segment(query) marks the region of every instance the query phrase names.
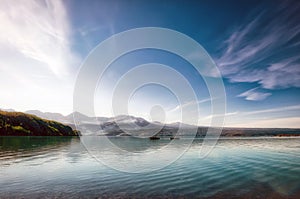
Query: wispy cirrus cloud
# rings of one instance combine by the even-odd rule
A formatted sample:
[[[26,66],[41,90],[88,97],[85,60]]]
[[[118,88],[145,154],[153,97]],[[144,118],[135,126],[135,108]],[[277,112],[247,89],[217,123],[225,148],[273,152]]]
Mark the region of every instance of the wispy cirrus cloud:
[[[244,115],[252,115],[259,114],[272,113],[279,112],[296,111],[300,111],[300,105],[293,105],[289,106],[286,106],[273,108],[269,109],[265,109],[253,111],[250,111],[242,113]]]
[[[231,112],[223,114],[221,114],[209,115],[203,118],[203,120],[206,120],[211,119],[215,117],[224,117],[233,116],[238,114],[237,110],[236,112]]]
[[[251,89],[238,95],[237,97],[243,97],[247,100],[252,101],[260,101],[266,99],[269,95],[270,97],[271,93],[266,93],[257,91],[258,88],[254,88],[252,89]]]
[[[184,108],[188,107],[192,106],[190,107],[195,107],[195,106],[203,103],[210,102],[215,99],[212,98],[206,98],[201,100],[195,101],[190,101],[185,103],[181,105],[178,105],[174,108],[170,110],[169,111],[169,112],[173,112],[178,111]]]
[[[5,91],[0,93],[0,103],[2,107],[7,107],[22,111],[35,108],[45,111],[53,111],[62,112],[66,114],[72,111],[72,84],[74,72],[79,64],[80,58],[72,49],[72,28],[66,6],[63,1],[57,0],[52,1],[44,0],[32,0],[24,1],[18,0],[14,1],[6,0],[2,0],[0,6],[0,54],[1,58],[0,67],[0,90]]]
[[[273,89],[295,87],[300,87],[300,58],[299,54],[300,46],[300,3],[294,2],[284,1],[269,7],[270,8],[253,13],[245,23],[237,27],[233,30],[228,38],[223,44],[223,52],[217,60],[217,63],[225,77],[229,78],[231,82],[257,82],[262,88]],[[259,96],[266,96],[267,94],[259,94]]]
[[[285,106],[266,109],[260,109],[252,111],[242,111],[227,113],[225,115],[226,117],[225,126],[230,127],[253,127],[257,128],[260,127],[264,128],[268,127],[277,128],[299,128],[300,126],[299,124],[300,118],[298,113],[300,109],[300,105],[293,105],[289,106]],[[207,122],[213,116],[209,116],[204,118],[203,122]],[[217,115],[213,117],[218,117],[218,115]]]
[[[7,50],[10,52],[10,56],[6,56],[5,62],[2,61],[1,67],[11,67],[12,63],[15,63],[16,58],[23,61],[23,66],[15,66],[18,67],[25,67],[28,65],[33,64],[29,61],[39,62],[40,67],[46,67],[56,75],[60,75],[66,73],[70,67],[78,61],[77,55],[74,54],[71,49],[71,29],[67,11],[62,1],[35,0],[21,1],[13,1],[6,0],[1,1],[0,12],[0,21],[1,25],[0,38],[0,50],[1,54],[7,54]]]

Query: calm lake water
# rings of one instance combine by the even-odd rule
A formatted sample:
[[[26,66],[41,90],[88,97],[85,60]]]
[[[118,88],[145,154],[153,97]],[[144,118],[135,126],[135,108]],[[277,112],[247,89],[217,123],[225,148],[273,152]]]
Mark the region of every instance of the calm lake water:
[[[129,168],[142,162],[144,153],[158,153],[155,159],[145,161],[148,166],[156,165],[163,161],[158,149],[163,149],[171,140],[153,140],[124,137],[116,138],[110,138],[112,142],[125,150],[133,152],[137,156],[114,154],[106,148],[100,144],[93,153],[88,152],[81,142],[79,138],[57,137],[0,137],[0,198],[75,198],[79,197],[84,198],[133,198],[173,198],[192,197],[201,198],[300,198],[300,138],[246,138],[220,139],[212,152],[205,158],[199,158],[199,152],[203,139],[195,139],[185,154],[174,162],[161,169],[144,173],[127,173],[110,168],[106,163],[114,164],[114,168],[125,165]],[[173,145],[167,149],[169,154],[176,151],[180,150],[183,145],[184,139],[172,141]],[[93,157],[97,153],[101,154],[101,157],[105,159],[104,164]]]

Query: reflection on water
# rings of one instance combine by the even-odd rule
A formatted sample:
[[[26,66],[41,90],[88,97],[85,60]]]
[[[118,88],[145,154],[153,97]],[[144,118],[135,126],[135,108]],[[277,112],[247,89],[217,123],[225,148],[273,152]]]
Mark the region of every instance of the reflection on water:
[[[23,198],[56,197],[62,198],[79,197],[123,197],[127,198],[134,197],[173,197],[224,198],[240,197],[249,198],[300,198],[300,138],[247,138],[221,139],[210,155],[204,159],[199,158],[199,151],[203,139],[196,139],[186,153],[175,162],[155,172],[131,174],[117,171],[101,164],[88,153],[78,138],[66,137],[0,137],[0,198]],[[134,168],[135,164],[145,162],[150,166],[161,163],[167,151],[170,155],[181,149],[187,141],[185,139],[173,140],[172,145],[167,145],[171,140],[156,140],[140,139],[127,137],[123,138],[109,138],[112,142],[123,150],[129,151],[131,155],[117,151],[109,150],[100,139],[92,139],[100,144],[95,147],[94,155],[100,155],[111,163],[126,165]],[[156,154],[155,158],[150,159],[140,154],[152,152]],[[164,152],[158,154],[159,150]]]
[[[183,139],[170,141],[170,139],[150,140],[145,138],[123,137],[124,138],[116,137],[109,137],[108,139],[104,136],[81,136],[81,141],[92,156],[103,164],[112,168],[116,170],[126,172],[133,173],[137,173],[152,172],[159,169],[163,168],[171,164],[183,155],[183,154],[190,146],[193,142],[193,139]]]
[[[40,156],[49,154],[49,152],[57,150],[71,144],[71,141],[77,140],[79,143],[79,139],[74,137],[41,137],[37,136],[37,137],[32,136],[24,137],[0,137],[0,161],[7,163],[12,162],[7,160],[13,159],[15,160],[27,158],[28,159],[35,156]]]

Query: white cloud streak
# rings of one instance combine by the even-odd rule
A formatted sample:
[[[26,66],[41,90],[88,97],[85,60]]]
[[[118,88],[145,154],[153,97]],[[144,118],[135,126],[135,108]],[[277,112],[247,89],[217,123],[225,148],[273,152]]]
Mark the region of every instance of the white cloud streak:
[[[238,114],[237,110],[236,112],[231,112],[223,114],[219,114],[211,115],[204,117],[203,120],[206,120],[211,119],[217,117],[224,117],[224,118],[229,116],[233,116]]]
[[[238,95],[237,97],[243,97],[247,100],[252,101],[260,101],[266,99],[269,95],[270,97],[271,93],[267,93],[256,91],[258,88],[254,88],[252,89],[251,89]]]
[[[293,106],[288,106],[266,109],[261,110],[238,112],[240,111],[230,112],[223,115],[210,115],[202,118],[199,122],[204,125],[209,125],[212,118],[215,117],[225,117],[225,127],[252,127],[257,128],[261,127],[264,128],[300,128],[300,119],[296,113],[300,111],[300,105],[291,105]],[[278,113],[280,113],[281,117],[277,117]],[[289,113],[294,112],[294,115]]]
[[[295,87],[300,87],[300,59],[299,55],[300,43],[299,39],[300,37],[300,14],[300,3],[281,2],[280,4],[261,11],[260,13],[251,13],[257,18],[252,18],[245,23],[247,25],[241,25],[234,29],[229,37],[224,43],[222,47],[224,50],[222,55],[217,59],[217,63],[222,73],[225,77],[229,78],[231,82],[256,82],[266,89],[273,89]]]
[[[22,112],[31,109],[38,109],[44,111],[60,112],[66,114],[72,111],[72,87],[76,70],[79,65],[80,57],[72,51],[72,29],[68,13],[63,1],[57,0],[50,1],[44,0],[29,0],[25,1],[19,0],[14,1],[6,0],[2,0],[0,6],[0,54],[1,58],[0,67],[0,103],[1,107],[12,108]]]
[[[210,98],[206,98],[206,99],[195,101],[191,101],[181,105],[179,105],[169,111],[169,112],[173,112],[178,111],[184,108],[191,106],[200,104],[212,101],[214,99]]]
[[[55,0],[53,1],[37,1],[33,0],[23,1],[1,1],[0,12],[0,21],[1,25],[0,34],[0,53],[9,49],[15,54],[23,55],[24,63],[22,67],[26,67],[26,63],[30,60],[39,61],[41,67],[46,67],[52,71],[55,75],[60,76],[67,73],[70,67],[78,61],[77,57],[73,53],[70,47],[71,29],[67,13],[62,1]],[[1,67],[10,67],[8,63],[3,63],[2,61]],[[11,60],[16,57],[11,56]]]
[[[280,112],[291,111],[295,111],[299,110],[300,112],[300,105],[293,105],[294,106],[277,107],[279,108],[266,109],[255,111],[251,111],[242,113],[243,115],[247,115],[262,114],[269,113]]]

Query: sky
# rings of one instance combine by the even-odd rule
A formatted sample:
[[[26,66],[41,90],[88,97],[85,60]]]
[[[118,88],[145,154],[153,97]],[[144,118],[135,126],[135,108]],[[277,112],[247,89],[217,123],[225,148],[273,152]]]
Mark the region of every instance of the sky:
[[[183,33],[198,42],[212,58],[221,73],[226,93],[226,111],[225,126],[240,127],[281,127],[300,128],[300,13],[300,3],[296,1],[246,1],[187,1],[134,1],[130,0],[94,1],[67,0],[63,1],[50,1],[38,0],[18,1],[2,0],[0,6],[0,90],[0,108],[11,108],[18,111],[35,110],[60,113],[67,115],[73,111],[73,94],[76,78],[87,56],[102,42],[115,34],[135,28],[148,27],[158,27],[171,29]],[[136,90],[127,101],[129,114],[143,117],[149,120],[158,120],[168,123],[180,121],[180,108],[185,107],[193,115],[193,105],[199,105],[198,125],[209,125],[211,118],[215,115],[211,113],[211,98],[202,76],[198,74],[190,63],[173,53],[155,49],[143,49],[123,55],[111,64],[95,90],[94,106],[96,115],[111,117],[113,114],[110,106],[113,96],[113,89],[124,74],[141,64],[158,63],[166,65],[183,75],[188,81],[196,95],[196,100],[185,99],[179,104],[177,93],[173,93],[169,88],[154,84],[145,85]],[[157,78],[168,79],[185,95],[187,91],[175,74],[158,72],[154,74]],[[146,77],[150,74],[144,74],[139,77]]]

